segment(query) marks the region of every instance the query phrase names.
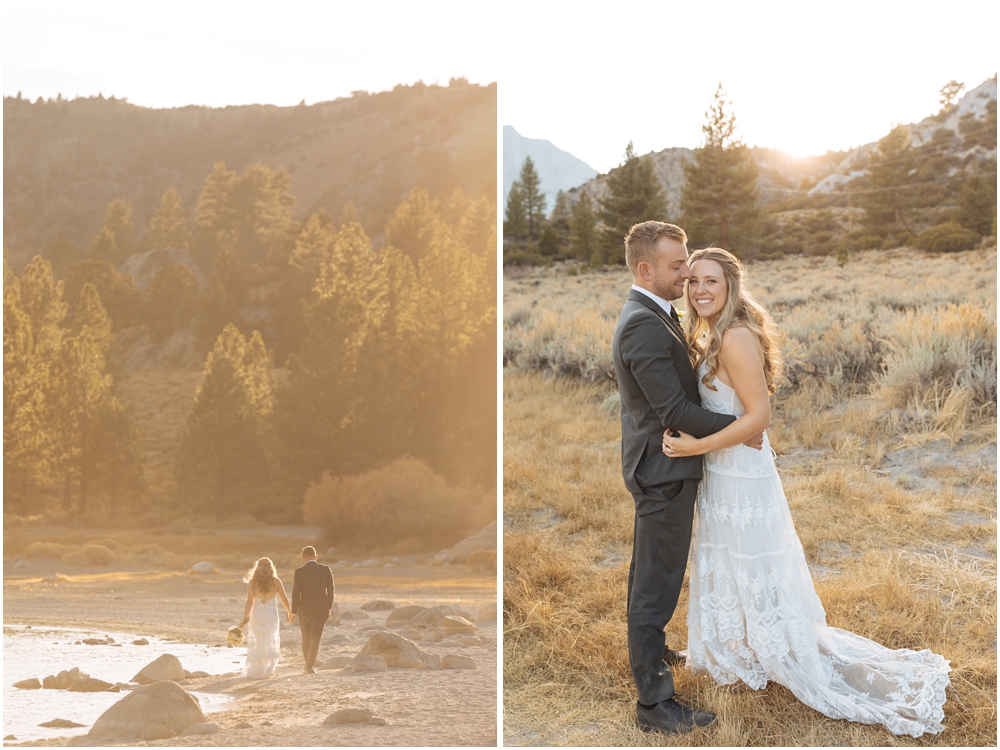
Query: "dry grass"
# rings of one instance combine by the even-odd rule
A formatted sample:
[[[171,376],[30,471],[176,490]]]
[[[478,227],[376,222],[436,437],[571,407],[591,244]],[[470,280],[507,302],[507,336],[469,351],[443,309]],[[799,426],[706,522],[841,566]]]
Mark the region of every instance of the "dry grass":
[[[942,260],[909,255],[901,267],[885,254],[865,254],[842,271],[823,259],[793,259],[754,265],[751,277],[762,280],[758,295],[770,309],[785,304],[779,323],[806,362],[814,367],[825,335],[828,357],[851,351],[843,342],[864,334],[880,364],[851,384],[831,370],[805,374],[796,387],[779,390],[771,435],[793,516],[831,626],[848,629],[892,647],[929,648],[952,661],[944,734],[919,738],[895,737],[883,728],[826,719],[775,684],[758,693],[734,694],[680,668],[675,677],[681,695],[720,714],[720,726],[676,739],[641,734],[634,725],[634,693],[625,644],[625,593],[634,508],[620,477],[620,430],[610,382],[555,377],[526,366],[518,330],[560,308],[566,331],[587,316],[573,316],[573,296],[593,312],[621,302],[629,283],[618,273],[570,278],[549,269],[510,279],[505,287],[505,345],[510,363],[504,378],[504,735],[506,744],[620,745],[996,745],[996,473],[995,410],[983,407],[963,384],[932,377],[901,400],[885,363],[907,355],[906,347],[891,348],[915,325],[981,331],[995,324],[995,254],[980,251]],[[666,639],[675,648],[686,644],[686,586]],[[937,321],[922,313],[951,304]],[[931,271],[939,263],[949,263],[946,274]],[[957,306],[976,301],[978,311]],[[795,300],[795,284],[805,292]]]

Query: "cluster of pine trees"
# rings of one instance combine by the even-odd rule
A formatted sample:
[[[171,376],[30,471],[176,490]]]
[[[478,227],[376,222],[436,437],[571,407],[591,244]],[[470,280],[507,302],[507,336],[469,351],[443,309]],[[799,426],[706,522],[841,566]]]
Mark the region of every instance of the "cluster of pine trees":
[[[130,202],[118,199],[108,206],[103,227],[87,246],[86,257],[67,263],[58,282],[49,261],[37,256],[18,277],[4,268],[4,427],[5,511],[22,513],[43,507],[56,482],[64,484],[64,507],[87,510],[96,495],[106,510],[144,509],[140,436],[114,391],[114,335],[131,328],[160,342],[178,333],[193,339],[205,356],[204,380],[191,407],[176,463],[174,501],[166,514],[197,513],[221,517],[244,511],[268,521],[300,521],[305,490],[324,476],[357,475],[410,455],[450,481],[490,485],[496,476],[496,343],[495,202],[459,191],[438,199],[418,188],[392,213],[377,244],[364,232],[357,209],[349,202],[335,219],[322,210],[296,221],[287,174],[254,164],[238,175],[219,162],[208,177],[193,213],[183,206],[176,192],[169,189],[141,238],[132,226]],[[121,264],[139,252],[170,248],[179,262],[162,265],[141,290]]]

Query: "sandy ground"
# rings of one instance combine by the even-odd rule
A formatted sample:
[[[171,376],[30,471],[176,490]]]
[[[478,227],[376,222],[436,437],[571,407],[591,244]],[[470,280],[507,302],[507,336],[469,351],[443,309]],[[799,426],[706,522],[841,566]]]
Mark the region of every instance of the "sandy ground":
[[[186,689],[230,694],[235,700],[207,717],[223,729],[214,735],[138,744],[164,746],[495,746],[497,742],[497,628],[494,622],[481,622],[476,636],[487,642],[482,646],[465,646],[454,639],[417,645],[432,653],[470,655],[479,667],[475,670],[391,669],[378,673],[331,670],[304,675],[298,626],[282,624],[282,660],[272,678],[258,681],[215,677],[186,681]],[[201,576],[153,570],[74,569],[67,580],[51,580],[66,564],[38,560],[26,568],[4,568],[3,623],[105,629],[211,645],[224,642],[226,629],[242,617],[246,587],[235,572]],[[495,579],[459,566],[335,571],[338,607],[342,614],[374,599],[426,606],[457,603],[468,610],[496,603]],[[342,620],[339,626],[326,625],[319,661],[337,655],[355,656],[368,638],[355,633],[386,618],[388,612],[369,612],[370,620]],[[323,727],[323,719],[340,708],[368,708],[388,722],[386,726],[358,725]],[[65,745],[68,737],[49,740],[14,744],[33,745]],[[251,723],[251,728],[233,728],[239,722]],[[285,587],[291,595],[289,573]]]

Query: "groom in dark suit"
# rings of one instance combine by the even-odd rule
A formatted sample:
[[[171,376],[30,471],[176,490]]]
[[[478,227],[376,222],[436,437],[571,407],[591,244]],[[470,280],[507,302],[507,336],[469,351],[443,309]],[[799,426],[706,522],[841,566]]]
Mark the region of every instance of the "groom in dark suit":
[[[635,507],[633,553],[629,571],[627,607],[629,657],[638,695],[637,718],[640,729],[678,735],[715,722],[715,714],[676,701],[671,668],[665,659],[677,664],[684,657],[665,647],[663,632],[676,607],[686,567],[690,543],[697,487],[702,477],[702,457],[668,458],[661,450],[664,430],[681,430],[699,438],[720,431],[736,418],[702,409],[696,374],[689,357],[689,348],[677,312],[670,303],[683,295],[685,280],[691,276],[687,264],[686,233],[679,227],[654,220],[634,225],[625,239],[626,261],[634,282],[617,324],[613,342],[613,356],[621,399],[622,469],[626,487],[633,496]],[[760,448],[762,435],[747,444]]]
[[[297,614],[302,638],[302,650],[305,661],[304,673],[315,673],[314,667],[324,627],[332,612],[335,593],[333,576],[329,566],[318,563],[316,550],[310,545],[301,550],[304,565],[296,569],[294,573],[290,622]]]

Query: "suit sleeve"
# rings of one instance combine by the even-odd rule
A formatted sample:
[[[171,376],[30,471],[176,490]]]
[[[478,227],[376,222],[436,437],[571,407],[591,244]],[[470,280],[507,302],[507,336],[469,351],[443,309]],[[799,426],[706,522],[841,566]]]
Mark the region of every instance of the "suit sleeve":
[[[686,399],[674,362],[674,357],[680,347],[663,322],[655,316],[639,316],[628,322],[621,335],[621,350],[623,358],[664,428],[680,430],[699,438],[718,432],[736,419],[732,416],[720,414],[705,409]]]
[[[297,614],[301,597],[301,587],[299,579],[299,568],[294,571],[291,609],[293,614]]]
[[[326,565],[326,570],[327,580],[326,584],[327,602],[327,609],[331,611],[335,597],[334,580],[332,574],[332,570]]]

